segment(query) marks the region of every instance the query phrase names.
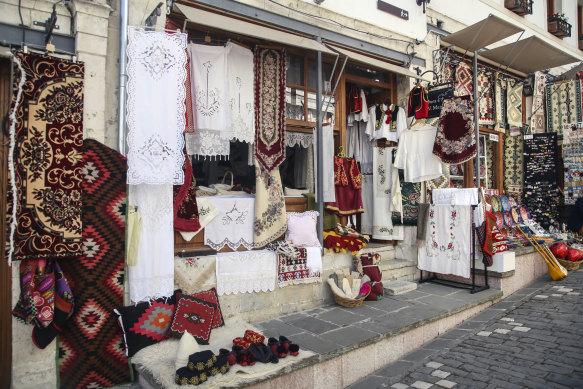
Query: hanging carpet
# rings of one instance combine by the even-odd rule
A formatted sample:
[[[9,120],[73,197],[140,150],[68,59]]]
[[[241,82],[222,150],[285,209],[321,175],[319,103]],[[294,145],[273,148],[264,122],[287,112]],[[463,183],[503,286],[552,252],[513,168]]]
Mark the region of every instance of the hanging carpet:
[[[463,96],[470,96],[471,99],[473,99],[473,74],[472,67],[465,63],[461,62],[456,68],[455,73],[455,84],[456,96],[460,97]]]
[[[287,227],[285,200],[279,169],[269,172],[261,166],[256,159],[255,167],[256,175],[255,214],[254,229],[254,248],[262,247],[280,237],[286,231]]]
[[[519,203],[522,203],[523,188],[524,182],[524,159],[523,138],[522,134],[517,136],[504,136],[504,180],[503,182],[505,193],[516,198]]]
[[[507,120],[510,127],[515,127],[522,128],[522,104],[523,84],[511,80],[507,82]]]
[[[546,131],[551,132],[557,132],[559,141],[562,139],[563,125],[573,123],[579,122],[583,120],[582,107],[582,96],[581,79],[571,81],[547,85],[545,89],[545,98],[547,114],[547,126]]]
[[[478,75],[477,82],[478,89],[479,107],[479,124],[484,125],[495,125],[494,114],[494,108],[493,103],[492,92],[493,86],[490,77],[488,76],[483,71]]]
[[[82,251],[81,235],[82,227],[81,215],[82,207],[81,191],[82,173],[83,117],[83,91],[84,65],[42,55],[17,53],[16,58],[19,64],[15,67],[24,79],[24,86],[19,94],[18,81],[13,92],[21,98],[15,103],[14,164],[14,183],[16,191],[9,205],[8,214],[15,216],[15,228],[10,231],[9,261],[45,257],[58,258],[79,256]]]
[[[117,324],[113,309],[123,305],[123,291],[125,244],[126,182],[127,161],[121,154],[93,139],[86,139],[84,143],[83,212],[83,242],[84,252],[79,261],[62,261],[62,267],[69,280],[75,300],[75,312],[64,328],[59,338],[59,368],[61,388],[92,388],[105,387],[129,382],[131,378],[128,364],[124,351],[123,333]]]
[[[506,81],[497,74],[495,77],[495,128],[498,132],[505,132],[506,122]]]
[[[477,151],[473,117],[473,104],[468,96],[444,100],[437,132],[433,149],[433,154],[439,158],[443,163],[452,164],[460,164],[471,159],[475,156]]]
[[[546,76],[538,71],[535,76],[534,86],[533,93],[533,99],[530,125],[532,132],[536,133],[545,132],[545,113],[544,104],[545,84]]]
[[[261,167],[270,172],[279,166],[284,160],[286,155],[285,144],[285,102],[286,68],[286,55],[283,49],[279,51],[265,48],[257,48],[255,52],[254,62],[255,70],[255,143],[254,147],[255,157]]]

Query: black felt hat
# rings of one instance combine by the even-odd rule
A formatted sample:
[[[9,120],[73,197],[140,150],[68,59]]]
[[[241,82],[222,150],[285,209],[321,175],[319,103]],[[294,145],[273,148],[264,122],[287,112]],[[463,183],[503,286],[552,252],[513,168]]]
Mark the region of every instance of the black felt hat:
[[[188,369],[195,372],[205,372],[212,368],[216,365],[217,359],[213,352],[209,350],[192,353],[189,357],[189,361],[187,365]]]
[[[179,385],[198,385],[206,381],[208,377],[208,374],[206,370],[202,371],[193,371],[186,367],[182,367],[176,371],[175,378],[175,383]]]

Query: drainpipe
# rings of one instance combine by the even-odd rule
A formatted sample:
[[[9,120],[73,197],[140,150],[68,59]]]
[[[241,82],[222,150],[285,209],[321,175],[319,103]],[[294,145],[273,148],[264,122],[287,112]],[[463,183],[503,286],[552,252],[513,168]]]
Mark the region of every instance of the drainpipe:
[[[121,22],[120,31],[120,54],[119,58],[120,66],[119,89],[118,132],[118,143],[119,151],[122,155],[126,155],[125,143],[126,129],[126,83],[127,79],[126,70],[126,50],[127,40],[128,18],[128,8],[129,0],[121,0],[120,9]]]
[[[324,247],[323,242],[323,223],[324,219],[323,196],[323,145],[322,122],[322,55],[321,51],[317,51],[317,80],[316,103],[317,119],[316,123],[317,151],[317,186],[316,190],[317,196],[317,208],[319,213],[318,234],[318,238],[320,241],[322,247]],[[316,39],[318,43],[322,42],[321,38],[319,35]]]
[[[480,185],[480,148],[479,117],[479,97],[477,85],[478,58],[478,51],[475,51],[473,59],[473,82],[474,104],[474,120],[476,139],[477,155],[475,161],[475,167],[476,187],[479,191],[481,186]]]

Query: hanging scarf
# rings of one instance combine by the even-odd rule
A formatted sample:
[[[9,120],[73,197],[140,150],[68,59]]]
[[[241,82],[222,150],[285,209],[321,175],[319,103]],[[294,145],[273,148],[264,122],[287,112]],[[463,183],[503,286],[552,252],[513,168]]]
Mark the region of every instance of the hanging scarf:
[[[254,63],[255,67],[255,124],[256,128],[254,149],[256,161],[269,173],[278,167],[285,159],[285,111],[286,59],[285,50],[277,51],[272,49],[260,48],[255,51]]]

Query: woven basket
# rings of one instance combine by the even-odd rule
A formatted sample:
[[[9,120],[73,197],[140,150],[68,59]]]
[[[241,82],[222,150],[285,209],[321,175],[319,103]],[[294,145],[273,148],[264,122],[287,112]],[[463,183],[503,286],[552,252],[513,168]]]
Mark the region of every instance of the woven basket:
[[[198,186],[197,188],[196,186],[195,192],[196,196],[212,196],[217,195],[217,191],[216,189],[203,186]]]
[[[561,258],[556,258],[560,264],[568,270],[578,270],[580,267],[580,265],[583,261],[583,260],[577,261],[579,262],[574,262],[566,260],[560,259]]]
[[[230,191],[234,185],[234,176],[233,172],[229,170],[230,171],[226,171],[224,175],[220,184],[215,184],[211,185],[211,187],[224,192],[226,191]],[[226,184],[225,182],[226,178],[229,174],[231,178],[231,182],[230,184]]]
[[[355,307],[361,306],[363,302],[368,296],[368,294],[358,299],[355,299],[343,297],[336,294],[332,288],[331,290],[332,292],[335,300],[339,305],[350,308]]]

